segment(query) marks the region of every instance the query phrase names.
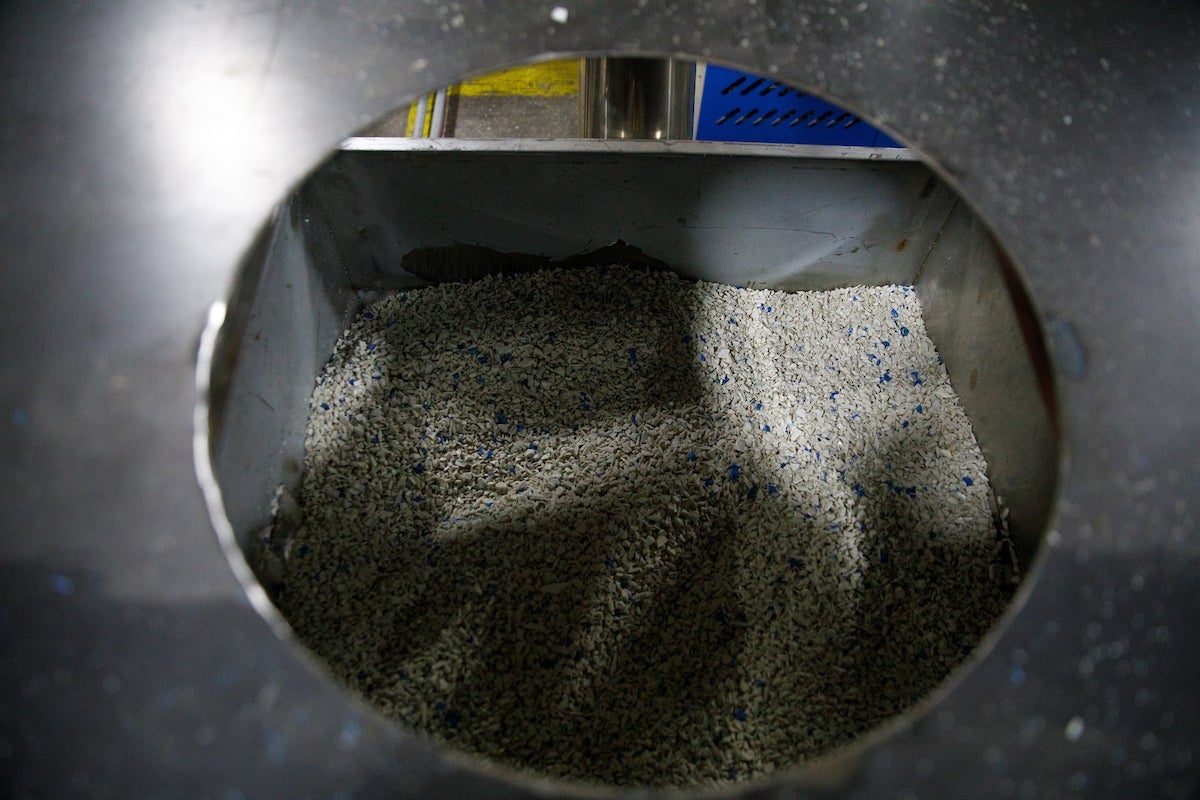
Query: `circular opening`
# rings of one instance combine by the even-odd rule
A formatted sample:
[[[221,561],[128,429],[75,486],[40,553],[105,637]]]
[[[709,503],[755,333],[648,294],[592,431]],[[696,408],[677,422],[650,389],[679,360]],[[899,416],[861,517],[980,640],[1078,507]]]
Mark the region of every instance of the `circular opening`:
[[[293,633],[343,684],[399,724],[447,747],[545,777],[617,786],[705,786],[737,784],[816,760],[919,705],[957,674],[1002,616],[1033,564],[1054,490],[1058,440],[1052,386],[1034,312],[1011,263],[967,205],[910,151],[854,114],[780,82],[720,67],[610,58],[539,64],[478,78],[404,107],[343,147],[286,200],[244,269],[212,357],[203,460],[221,490],[215,513]],[[687,145],[574,139],[580,133],[627,139],[676,138],[681,130],[702,140]]]

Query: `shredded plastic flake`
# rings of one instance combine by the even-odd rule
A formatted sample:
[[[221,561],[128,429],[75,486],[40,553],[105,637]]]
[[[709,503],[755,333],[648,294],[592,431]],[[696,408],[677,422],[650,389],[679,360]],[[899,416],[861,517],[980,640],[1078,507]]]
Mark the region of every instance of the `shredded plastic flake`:
[[[786,293],[686,281],[671,274],[614,267],[544,272],[427,288],[387,297],[346,330],[312,395],[299,523],[287,532],[278,602],[298,634],[351,688],[403,725],[460,749],[545,775],[620,785],[706,785],[745,780],[826,753],[910,706],[944,680],[994,622],[1010,598],[997,567],[1001,543],[982,455],[923,324],[917,297],[907,286],[857,287],[828,292]]]

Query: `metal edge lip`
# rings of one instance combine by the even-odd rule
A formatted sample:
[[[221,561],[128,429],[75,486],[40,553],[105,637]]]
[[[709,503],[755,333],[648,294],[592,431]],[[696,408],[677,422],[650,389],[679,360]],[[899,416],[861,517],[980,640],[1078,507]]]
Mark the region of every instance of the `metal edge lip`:
[[[657,155],[732,156],[882,161],[921,161],[921,157],[910,148],[887,148],[814,145],[755,144],[697,141],[565,139],[486,139],[376,137],[351,137],[342,141],[337,149],[341,151],[374,152],[426,152],[521,153],[580,153]]]
[[[226,301],[218,300],[213,303],[208,310],[197,350],[195,383],[196,397],[193,413],[193,458],[196,477],[202,492],[208,516],[226,560],[252,606],[268,624],[279,638],[290,641],[295,639],[292,629],[272,602],[255,575],[251,571],[237,543],[232,526],[226,514],[221,490],[213,469],[209,444],[209,418],[211,407],[210,378],[217,341],[225,322],[227,307]]]

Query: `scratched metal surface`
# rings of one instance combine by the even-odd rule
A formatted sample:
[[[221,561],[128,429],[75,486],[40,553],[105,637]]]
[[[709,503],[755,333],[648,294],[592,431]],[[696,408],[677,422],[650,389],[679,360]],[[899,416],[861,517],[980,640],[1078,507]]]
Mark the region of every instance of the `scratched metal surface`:
[[[547,790],[461,763],[378,721],[276,639],[248,603],[215,542],[194,477],[191,456],[194,352],[206,308],[226,292],[238,260],[275,201],[343,137],[416,94],[464,76],[552,52],[679,52],[785,77],[873,119],[927,156],[993,227],[1023,272],[1044,319],[1060,383],[1067,464],[1041,570],[1001,637],[946,697],[838,760],[742,789],[754,796],[1195,796],[1200,712],[1190,668],[1200,656],[1200,537],[1197,530],[1200,424],[1196,419],[1200,302],[1200,10],[1185,3],[914,4],[898,0],[684,4],[565,2],[566,22],[545,3],[273,2],[115,0],[104,4],[13,1],[0,10],[0,582],[0,794],[13,797],[516,796]]]

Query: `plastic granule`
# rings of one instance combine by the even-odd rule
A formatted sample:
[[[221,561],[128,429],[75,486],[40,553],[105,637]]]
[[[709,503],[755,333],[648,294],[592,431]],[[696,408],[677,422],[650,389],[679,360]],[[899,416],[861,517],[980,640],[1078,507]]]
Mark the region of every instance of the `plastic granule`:
[[[614,267],[538,273],[431,287],[383,298],[346,330],[312,395],[299,503],[304,516],[285,552],[279,606],[301,639],[353,689],[401,724],[452,747],[547,776],[621,785],[696,786],[742,781],[825,754],[912,705],[945,679],[1004,610],[1009,594],[993,577],[997,549],[985,463],[922,322],[916,294],[903,287],[859,287],[820,293],[785,293],[685,281],[673,275]],[[886,344],[870,331],[892,331],[901,317],[906,325]],[[765,407],[784,428],[749,412]],[[320,413],[344,402],[346,414]],[[356,386],[344,401],[336,387]]]

